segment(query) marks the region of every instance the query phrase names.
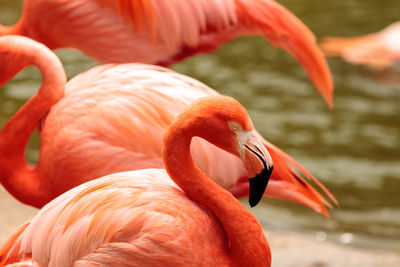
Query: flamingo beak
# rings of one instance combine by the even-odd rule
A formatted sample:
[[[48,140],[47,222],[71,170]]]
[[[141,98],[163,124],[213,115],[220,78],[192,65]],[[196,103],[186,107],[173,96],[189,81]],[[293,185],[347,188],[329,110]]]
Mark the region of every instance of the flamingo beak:
[[[273,168],[273,164],[272,159],[269,153],[266,149],[257,135],[256,132],[253,131],[248,133],[246,140],[244,143],[244,151],[240,154],[242,154],[242,160],[248,173],[249,177],[249,186],[250,190],[249,195],[249,203],[252,208],[257,205],[261,199],[267,186],[270,177],[272,173]]]

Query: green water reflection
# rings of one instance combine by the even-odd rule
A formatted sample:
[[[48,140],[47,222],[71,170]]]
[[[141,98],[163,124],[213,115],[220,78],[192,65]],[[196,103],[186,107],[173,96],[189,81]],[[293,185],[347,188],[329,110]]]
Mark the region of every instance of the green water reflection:
[[[254,210],[265,227],[328,233],[328,238],[344,241],[342,233],[353,233],[352,242],[357,245],[391,248],[400,251],[400,147],[400,68],[385,72],[373,72],[360,67],[348,65],[339,59],[329,59],[335,81],[335,109],[330,112],[296,61],[283,51],[273,49],[263,39],[251,37],[237,40],[226,45],[216,53],[193,58],[173,67],[176,70],[201,80],[222,93],[235,97],[248,109],[258,130],[270,141],[289,153],[322,180],[340,202],[340,207],[331,211],[332,218],[328,220],[301,206],[267,198],[263,206]],[[362,1],[352,0],[325,1],[317,0],[286,0],[280,2],[302,19],[319,37],[325,35],[357,35],[379,30],[388,24],[400,19],[400,2],[396,0],[366,0]],[[34,93],[40,82],[40,76],[37,70],[30,68],[19,75],[10,83],[0,90],[0,121],[1,125]],[[74,51],[60,51],[56,53],[61,57],[69,78],[97,64]],[[0,23],[11,24],[17,20],[20,10],[20,1],[2,0],[0,4]],[[31,140],[26,157],[33,162],[37,159],[39,145],[37,135]]]

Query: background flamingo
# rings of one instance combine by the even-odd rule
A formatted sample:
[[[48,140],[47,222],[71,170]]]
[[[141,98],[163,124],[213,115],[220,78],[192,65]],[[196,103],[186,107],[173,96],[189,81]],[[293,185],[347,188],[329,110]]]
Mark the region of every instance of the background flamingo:
[[[45,44],[52,49],[67,47],[76,48],[94,59],[106,63],[117,63],[135,62],[168,65],[198,53],[209,53],[228,41],[243,35],[261,35],[268,39],[274,46],[280,46],[292,54],[302,65],[329,105],[332,106],[332,79],[325,59],[315,42],[315,38],[308,28],[290,12],[273,0],[183,0],[177,1],[149,0],[76,0],[72,1],[54,0],[24,0],[23,15],[15,26],[0,26],[0,35],[15,34],[27,36]]]
[[[324,52],[329,56],[337,56],[341,57],[346,61],[353,64],[359,64],[368,66],[375,69],[383,69],[388,68],[400,61],[400,22],[397,22],[390,25],[384,29],[376,33],[366,35],[357,37],[345,37],[341,38],[335,37],[327,37],[323,39],[320,45]]]
[[[1,72],[0,84],[4,84],[23,68],[30,64],[36,65],[43,73],[43,83],[37,94],[30,100],[9,120],[0,133],[0,176],[3,186],[20,201],[36,207],[41,207],[52,199],[71,188],[89,180],[116,172],[154,167],[163,167],[161,159],[161,148],[163,132],[175,116],[197,99],[202,97],[218,95],[216,91],[195,80],[161,67],[139,64],[115,64],[99,66],[77,76],[67,83],[64,98],[65,75],[60,63],[51,51],[42,45],[24,37],[10,36],[0,38],[0,68]],[[298,174],[290,165],[295,165],[309,178],[315,181],[335,203],[335,198],[306,170],[302,166],[276,147],[262,138],[264,145],[268,148],[275,163],[275,170],[272,175],[270,189],[266,192],[270,196],[295,201],[308,206],[328,216],[324,204],[329,205],[327,201]],[[220,185],[230,190],[238,197],[248,195],[247,174],[237,158],[196,137],[192,144],[192,149],[195,161],[205,173]],[[38,125],[40,130],[41,146],[39,161],[36,167],[29,166],[25,161],[24,152],[27,141],[32,132]]]
[[[209,179],[196,165],[191,156],[190,145],[192,137],[198,136],[231,153],[241,161],[250,177],[249,182],[251,186],[250,203],[255,206],[263,194],[272,170],[272,163],[268,154],[254,129],[245,109],[233,98],[221,96],[198,100],[174,120],[165,132],[162,157],[168,174],[182,190],[173,184],[163,169],[149,169],[115,174],[91,181],[69,191],[45,206],[31,222],[26,224],[6,243],[1,252],[2,265],[19,261],[31,261],[31,265],[50,266],[221,266],[270,266],[271,260],[270,250],[261,226],[255,217],[227,191],[223,189]]]

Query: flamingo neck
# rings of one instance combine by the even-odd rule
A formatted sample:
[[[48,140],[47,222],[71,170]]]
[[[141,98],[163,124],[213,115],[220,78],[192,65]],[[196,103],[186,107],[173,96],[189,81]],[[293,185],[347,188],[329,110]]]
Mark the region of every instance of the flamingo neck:
[[[198,203],[203,205],[210,209],[219,220],[229,240],[227,247],[229,254],[226,259],[229,261],[229,266],[270,266],[271,259],[269,245],[263,233],[262,228],[255,216],[250,212],[229,192],[218,185],[203,173],[195,163],[190,152],[190,143],[193,136],[202,136],[194,133],[199,125],[184,126],[189,120],[181,115],[167,130],[164,139],[163,158],[167,172],[179,187],[192,199]]]
[[[25,149],[29,138],[42,119],[48,114],[52,105],[58,101],[63,96],[66,79],[62,65],[56,56],[44,46],[35,42],[35,43],[24,37],[7,36],[0,38],[0,84],[4,84],[12,78],[20,71],[29,65],[34,65],[41,71],[42,77],[42,85],[36,94],[16,112],[4,126],[0,133],[0,181],[6,189],[20,201],[37,207],[41,207],[54,197],[51,192],[46,192],[42,183],[44,178],[38,176],[38,172],[36,168],[28,165],[25,159]]]

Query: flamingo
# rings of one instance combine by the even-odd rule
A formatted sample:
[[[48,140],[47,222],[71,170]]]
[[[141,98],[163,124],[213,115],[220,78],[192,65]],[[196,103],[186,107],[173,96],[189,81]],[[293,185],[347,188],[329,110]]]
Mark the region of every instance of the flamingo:
[[[51,49],[57,49],[66,47],[74,48],[103,63],[124,63],[137,62],[167,66],[195,54],[212,52],[228,41],[244,35],[260,35],[265,37],[275,46],[279,46],[291,53],[301,64],[330,107],[332,107],[332,99],[333,85],[328,66],[322,53],[315,42],[315,38],[309,29],[293,14],[278,3],[272,0],[181,0],[177,1],[151,0],[78,0],[69,1],[61,0],[24,0],[23,13],[19,21],[13,26],[0,26],[0,36],[9,34],[26,36],[43,43]]]
[[[4,84],[23,68],[29,65],[36,65],[43,75],[43,81],[39,90],[4,126],[0,133],[0,182],[16,198],[23,203],[40,208],[59,195],[72,188],[87,181],[113,173],[148,168],[162,168],[161,152],[163,132],[175,117],[194,101],[200,98],[219,95],[216,91],[195,80],[162,67],[136,63],[122,64],[109,64],[98,66],[71,79],[67,84],[64,71],[58,58],[45,46],[25,37],[15,36],[0,37],[0,85]],[[310,173],[298,163],[278,148],[268,142],[257,133],[265,146],[270,152],[276,167],[266,194],[273,197],[294,201],[306,205],[328,217],[328,213],[324,205],[331,205],[292,168],[293,164],[308,177],[316,182],[336,204],[335,199],[323,185]],[[229,190],[237,197],[249,195],[248,176],[240,161],[235,157],[202,139],[194,138],[191,148],[195,161],[206,174],[223,187]],[[25,146],[35,127],[39,127],[41,146],[37,166],[28,165],[24,157]]]
[[[201,99],[195,102],[173,120],[165,132],[162,155],[166,171],[162,169],[148,169],[112,174],[81,185],[63,194],[45,206],[31,222],[24,225],[1,249],[2,266],[20,261],[30,262],[32,266],[258,266],[271,266],[271,255],[269,246],[259,222],[232,194],[219,186],[198,168],[191,155],[190,146],[192,137],[200,137],[230,153],[241,161],[249,176],[250,192],[249,202],[251,206],[257,205],[267,185],[273,166],[271,158],[255,130],[245,109],[233,98],[221,95]]]
[[[379,32],[357,37],[342,38],[334,37],[327,37],[323,39],[320,45],[324,52],[329,56],[337,56],[341,57],[346,61],[353,64],[357,64],[366,65],[374,69],[385,69],[389,68],[400,61],[400,22],[396,22],[388,26]]]

